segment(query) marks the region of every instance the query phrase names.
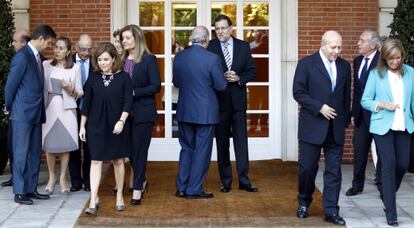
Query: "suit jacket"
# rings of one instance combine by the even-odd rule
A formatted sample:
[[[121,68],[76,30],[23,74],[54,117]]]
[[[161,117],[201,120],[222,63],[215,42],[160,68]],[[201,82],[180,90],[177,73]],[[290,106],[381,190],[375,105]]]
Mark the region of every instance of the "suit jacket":
[[[156,100],[155,94],[160,91],[161,85],[160,75],[156,58],[153,54],[143,55],[141,62],[135,64],[133,70],[133,74],[132,78],[133,82],[133,89],[134,93],[133,106],[134,119],[135,123],[149,122],[153,122],[157,119]]]
[[[394,118],[394,112],[383,109],[376,111],[375,108],[379,102],[393,102],[392,91],[388,79],[388,73],[386,70],[381,78],[376,68],[370,73],[361,101],[362,107],[372,112],[370,126],[370,132],[375,134],[382,135],[386,134],[391,129]],[[410,135],[414,130],[413,114],[414,110],[414,68],[404,64],[403,66],[404,74],[402,78],[404,87],[404,96],[403,98],[404,102],[403,106],[404,114],[405,127]]]
[[[10,112],[10,119],[27,123],[35,124],[44,123],[46,119],[43,93],[44,91],[44,77],[41,71],[39,70],[35,56],[29,45],[26,45],[18,51],[13,57],[5,88],[5,103],[6,107]]]
[[[354,81],[353,94],[352,111],[352,115],[354,118],[355,127],[359,125],[360,121],[365,121],[366,126],[369,126],[370,122],[371,112],[365,109],[363,109],[360,102],[363,94],[368,77],[370,71],[376,67],[380,53],[381,52],[377,51],[372,60],[369,66],[368,71],[366,75],[362,75],[358,78],[359,69],[365,57],[361,55],[354,59],[353,63]]]
[[[312,55],[304,58],[298,62],[294,78],[293,87],[293,94],[294,98],[300,105],[298,138],[305,142],[315,144],[321,144],[325,141],[328,131],[330,120],[327,119],[319,112],[324,104],[326,104],[335,110],[337,115],[332,121],[334,138],[337,144],[344,144],[345,129],[348,125],[350,118],[350,101],[351,79],[351,68],[349,63],[345,60],[339,57],[335,60],[337,71],[336,87],[332,93],[331,80],[318,51]]]
[[[215,124],[219,123],[219,109],[216,91],[224,91],[227,87],[227,82],[224,77],[220,59],[218,56],[208,51],[200,45],[194,45],[180,52],[175,56],[173,66],[173,83],[179,90],[177,109],[177,120],[183,122],[199,124]]]
[[[227,90],[218,93],[220,106],[220,110],[223,111],[231,109],[239,111],[245,111],[247,108],[247,100],[246,83],[254,80],[256,76],[256,68],[252,56],[250,47],[248,43],[244,41],[237,39],[233,37],[233,54],[231,70],[235,71],[240,78],[240,84],[236,82],[229,83]],[[220,41],[217,38],[210,41],[207,50],[211,51],[219,56],[221,60],[221,65],[223,69],[223,73],[227,71],[227,67],[221,47]]]

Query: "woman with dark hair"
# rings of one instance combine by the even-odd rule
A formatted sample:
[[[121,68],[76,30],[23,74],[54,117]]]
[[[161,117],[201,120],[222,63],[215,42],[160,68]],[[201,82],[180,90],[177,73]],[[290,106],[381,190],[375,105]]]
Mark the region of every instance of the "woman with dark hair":
[[[83,91],[81,83],[81,76],[80,67],[72,62],[71,53],[71,43],[69,39],[65,37],[61,37],[57,39],[54,50],[54,56],[52,60],[43,62],[45,81],[46,123],[42,125],[42,141],[43,149],[46,153],[47,162],[49,174],[49,179],[45,191],[48,194],[53,194],[56,180],[56,156],[60,155],[61,169],[59,182],[62,194],[68,194],[69,190],[66,175],[68,167],[69,157],[69,151],[73,151],[79,149],[78,140],[78,131],[76,111],[77,106],[76,99],[83,95]]]
[[[126,210],[123,198],[123,183],[125,173],[124,158],[130,156],[130,141],[129,126],[126,120],[131,109],[132,99],[132,81],[128,74],[122,71],[122,65],[116,49],[112,43],[103,43],[95,50],[92,60],[93,65],[96,71],[88,77],[85,88],[84,102],[81,113],[82,113],[79,136],[82,141],[88,140],[88,146],[91,158],[90,180],[91,192],[91,199],[88,207],[84,212],[90,215],[96,215],[99,204],[98,192],[101,176],[103,161],[108,160],[112,161],[114,168],[114,172],[117,189],[115,210],[120,211]]]
[[[133,101],[132,134],[132,150],[130,159],[133,169],[134,180],[133,183],[133,193],[131,201],[131,205],[139,205],[144,192],[147,190],[148,182],[145,177],[146,168],[148,153],[152,135],[153,126],[157,116],[156,103],[155,94],[160,91],[161,85],[160,76],[156,58],[148,49],[143,31],[137,25],[128,25],[121,29],[121,34],[120,38],[124,50],[122,58],[124,62],[124,69],[133,80]]]
[[[378,156],[381,163],[381,172],[382,186],[380,190],[388,225],[394,226],[398,226],[396,203],[396,195],[408,166],[410,153],[410,136],[414,131],[414,124],[413,119],[414,113],[414,69],[406,64],[403,64],[405,55],[402,43],[397,39],[388,39],[384,41],[376,69],[372,70],[368,79],[361,102],[362,107],[372,112],[370,124],[370,131],[373,135],[376,143]]]

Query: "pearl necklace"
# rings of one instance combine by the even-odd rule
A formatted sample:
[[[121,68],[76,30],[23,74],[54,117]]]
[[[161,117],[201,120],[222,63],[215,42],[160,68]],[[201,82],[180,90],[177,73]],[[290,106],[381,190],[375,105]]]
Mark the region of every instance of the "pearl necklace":
[[[108,87],[113,79],[114,78],[112,74],[109,78],[110,79],[106,79],[106,76],[102,74],[103,83],[105,87]]]

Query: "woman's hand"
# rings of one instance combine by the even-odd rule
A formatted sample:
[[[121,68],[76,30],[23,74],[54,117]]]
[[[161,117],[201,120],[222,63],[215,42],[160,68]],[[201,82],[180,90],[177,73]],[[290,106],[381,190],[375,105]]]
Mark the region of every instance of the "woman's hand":
[[[81,127],[79,132],[79,136],[81,140],[81,141],[86,142],[86,132],[84,127]]]
[[[395,111],[395,109],[399,108],[399,104],[391,103],[391,102],[389,103],[379,103],[378,105],[378,109],[385,109],[389,111]]]
[[[62,80],[62,87],[67,93],[71,95],[73,93],[74,89],[74,87],[72,87],[71,83],[66,81],[67,80]]]
[[[117,122],[114,127],[113,134],[119,135],[117,134],[120,134],[123,130],[123,126],[124,128],[125,121],[120,120],[118,121]]]

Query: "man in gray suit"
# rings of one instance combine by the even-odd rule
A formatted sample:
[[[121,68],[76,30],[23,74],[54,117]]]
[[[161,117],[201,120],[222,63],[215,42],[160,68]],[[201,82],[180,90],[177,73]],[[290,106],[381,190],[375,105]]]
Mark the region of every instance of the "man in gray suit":
[[[215,125],[219,123],[219,107],[216,92],[225,90],[227,86],[227,82],[224,77],[220,59],[217,55],[206,50],[209,35],[207,29],[203,26],[199,26],[193,29],[191,37],[192,46],[185,50],[178,53],[175,57],[173,67],[173,85],[179,89],[179,94],[177,108],[177,119],[179,123],[179,141],[182,148],[180,154],[179,169],[176,181],[177,190],[176,197],[185,197],[188,199],[195,199],[212,198],[213,194],[204,191],[204,181],[207,175],[210,164],[214,131]]]

